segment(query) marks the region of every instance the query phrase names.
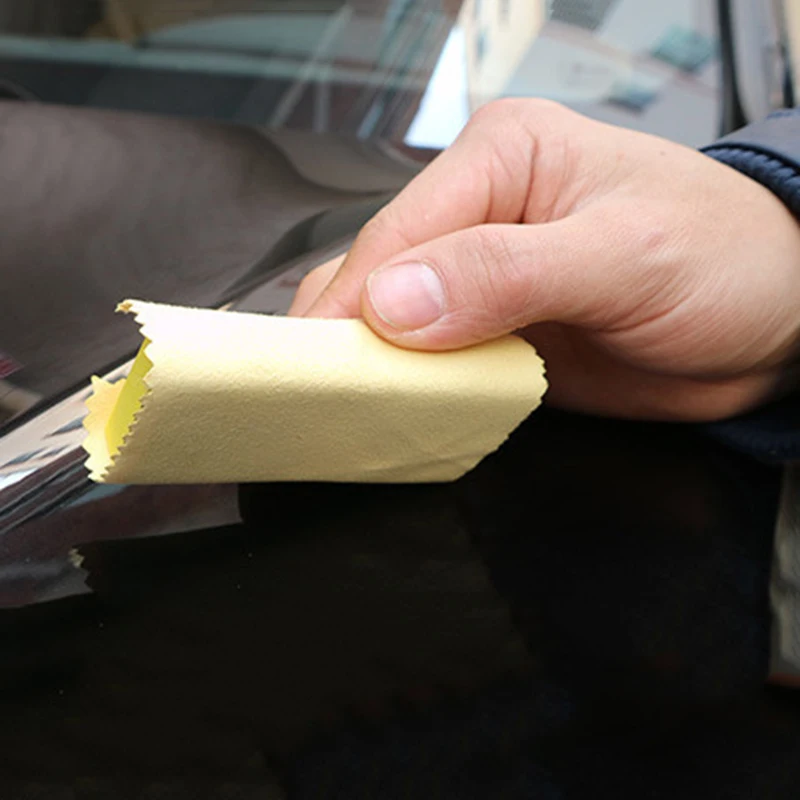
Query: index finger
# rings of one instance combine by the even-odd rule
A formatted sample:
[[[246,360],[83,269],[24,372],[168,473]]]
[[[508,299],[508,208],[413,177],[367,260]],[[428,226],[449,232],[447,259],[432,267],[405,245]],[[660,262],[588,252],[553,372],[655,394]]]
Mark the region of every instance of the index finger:
[[[533,101],[523,110],[520,101],[500,102],[478,111],[452,146],[439,156],[365,226],[355,241],[342,266],[321,294],[305,312],[306,316],[333,317],[360,316],[360,293],[368,274],[388,260],[411,248],[447,234],[485,223],[513,223],[522,221],[530,196],[533,168],[537,147],[537,137],[523,117]]]

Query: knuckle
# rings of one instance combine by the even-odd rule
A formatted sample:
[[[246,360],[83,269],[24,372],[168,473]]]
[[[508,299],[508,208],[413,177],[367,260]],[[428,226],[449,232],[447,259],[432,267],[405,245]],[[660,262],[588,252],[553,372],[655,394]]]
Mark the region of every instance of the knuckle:
[[[485,309],[515,325],[524,323],[529,306],[529,293],[530,273],[524,260],[514,249],[502,231],[488,226],[476,230],[475,255],[476,261],[475,288]]]
[[[578,116],[575,112],[558,102],[542,98],[500,98],[489,102],[477,109],[470,121],[476,125],[492,127],[511,124],[520,125],[527,128],[532,125],[553,124],[571,116]]]
[[[514,98],[504,98],[493,100],[477,109],[470,118],[467,128],[468,132],[491,138],[495,137],[500,133],[507,134],[521,128],[520,122],[525,112],[523,108],[524,101]]]
[[[566,185],[575,165],[581,160],[576,153],[576,142],[584,142],[586,137],[580,134],[583,117],[553,101],[537,99],[502,99],[486,105],[476,115],[473,128],[469,135],[474,138],[473,148],[479,151],[491,185],[499,184],[499,189],[492,194],[493,202],[489,219],[500,221],[520,221],[527,216],[545,219],[556,216],[560,200],[557,188]],[[517,219],[506,219],[509,207],[515,209]],[[534,183],[534,171],[544,178]]]
[[[516,114],[515,110],[520,101],[515,98],[500,98],[488,102],[480,106],[472,115],[471,120],[477,123],[492,123]]]

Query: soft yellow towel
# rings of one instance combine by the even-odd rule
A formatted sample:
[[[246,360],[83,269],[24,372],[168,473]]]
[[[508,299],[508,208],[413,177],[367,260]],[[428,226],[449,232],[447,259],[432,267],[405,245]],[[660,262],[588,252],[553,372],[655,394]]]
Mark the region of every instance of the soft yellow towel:
[[[269,481],[429,482],[455,480],[502,444],[510,432],[539,404],[546,387],[542,361],[529,344],[514,336],[455,352],[423,353],[400,349],[377,337],[362,321],[291,318],[166,306],[130,300],[122,303],[117,310],[135,315],[145,341],[127,379],[113,385],[94,377],[86,426],[87,467],[95,481],[114,483],[207,483]]]

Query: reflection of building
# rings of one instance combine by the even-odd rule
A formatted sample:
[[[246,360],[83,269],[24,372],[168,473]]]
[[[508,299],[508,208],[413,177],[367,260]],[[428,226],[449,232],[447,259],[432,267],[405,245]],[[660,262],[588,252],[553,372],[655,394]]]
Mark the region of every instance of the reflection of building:
[[[648,3],[646,13],[638,0],[618,0],[612,4],[597,3],[598,13],[590,17],[573,12],[571,24],[566,24],[567,14],[564,10],[561,19],[548,22],[535,46],[529,51],[507,89],[512,94],[534,90],[539,94],[566,102],[577,110],[604,121],[658,134],[695,146],[708,142],[717,134],[719,119],[716,49],[717,25],[715,6],[712,0],[675,0],[669,3]]]
[[[657,133],[690,144],[703,144],[717,133],[718,105],[716,44],[717,24],[713,0],[673,0],[669,3],[612,0],[466,0],[460,18],[463,31],[470,111],[500,96],[543,97],[562,102],[593,117],[625,126]]]
[[[545,20],[546,0],[465,0],[459,20],[464,32],[466,53],[469,102],[471,110],[504,93],[506,87],[519,66],[524,56],[535,40]]]

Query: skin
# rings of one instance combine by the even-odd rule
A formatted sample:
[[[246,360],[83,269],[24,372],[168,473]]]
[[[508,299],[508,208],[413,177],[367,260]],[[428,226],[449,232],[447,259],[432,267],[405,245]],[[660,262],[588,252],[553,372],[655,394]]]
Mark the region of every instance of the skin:
[[[556,104],[538,100],[504,100],[490,104],[476,113],[457,140],[364,227],[346,258],[327,263],[310,274],[299,289],[290,314],[323,317],[361,317],[380,335],[402,347],[424,350],[452,350],[518,331],[545,357],[550,385],[547,401],[559,407],[612,416],[685,421],[714,420],[745,412],[796,386],[796,364],[800,343],[800,227],[782,203],[763,186],[702,154],[666,140],[593,121]]]

